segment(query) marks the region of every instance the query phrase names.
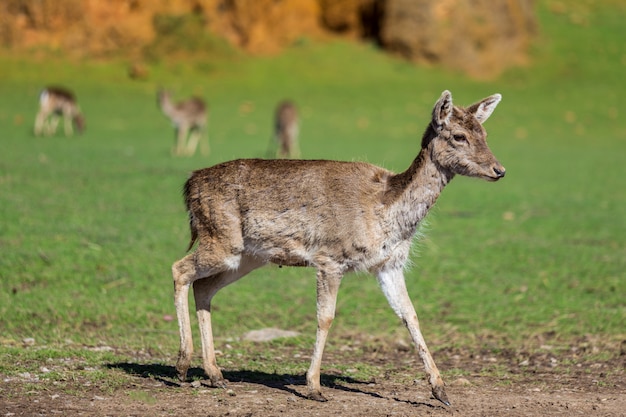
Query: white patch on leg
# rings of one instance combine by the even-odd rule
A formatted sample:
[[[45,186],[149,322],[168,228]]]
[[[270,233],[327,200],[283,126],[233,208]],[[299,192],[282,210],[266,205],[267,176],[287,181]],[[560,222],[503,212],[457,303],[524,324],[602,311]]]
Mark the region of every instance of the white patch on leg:
[[[398,317],[403,318],[403,311],[406,311],[406,307],[402,304],[408,300],[406,287],[402,270],[390,270],[380,271],[377,275],[381,289],[389,303],[391,307]]]

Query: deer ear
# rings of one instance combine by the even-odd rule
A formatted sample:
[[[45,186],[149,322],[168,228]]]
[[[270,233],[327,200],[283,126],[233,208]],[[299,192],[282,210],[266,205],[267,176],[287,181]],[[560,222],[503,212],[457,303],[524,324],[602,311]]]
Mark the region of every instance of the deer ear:
[[[494,94],[471,106],[468,110],[471,112],[473,112],[476,118],[481,124],[485,122],[490,116],[497,106],[501,100],[502,96],[499,94]]]
[[[446,89],[435,104],[433,109],[433,113],[432,122],[435,128],[436,128],[448,123],[452,114],[453,110],[453,106],[451,93]]]

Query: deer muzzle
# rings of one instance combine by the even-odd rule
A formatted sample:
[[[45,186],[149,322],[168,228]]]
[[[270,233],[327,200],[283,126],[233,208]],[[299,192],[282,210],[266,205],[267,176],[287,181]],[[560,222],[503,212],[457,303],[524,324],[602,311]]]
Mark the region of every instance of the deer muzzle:
[[[502,166],[500,165],[492,168],[495,174],[496,178],[496,180],[504,177],[506,173],[506,169]]]

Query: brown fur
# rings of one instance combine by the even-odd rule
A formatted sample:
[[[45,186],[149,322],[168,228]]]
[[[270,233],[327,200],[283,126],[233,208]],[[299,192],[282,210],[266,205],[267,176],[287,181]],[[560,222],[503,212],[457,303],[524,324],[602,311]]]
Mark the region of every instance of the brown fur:
[[[335,314],[336,298],[342,276],[349,271],[368,271],[377,276],[382,289],[391,306],[406,325],[428,373],[433,395],[448,405],[443,382],[421,334],[416,314],[406,289],[403,274],[412,240],[420,223],[445,186],[457,174],[495,181],[503,177],[505,171],[486,145],[486,133],[482,125],[500,100],[500,95],[491,96],[466,109],[453,106],[450,93],[445,91],[435,105],[432,119],[423,136],[421,150],[409,168],[400,174],[363,162],[283,160],[235,160],[194,172],[185,184],[184,193],[191,229],[191,246],[198,240],[197,250],[172,265],[176,305],[180,331],[181,345],[177,367],[180,378],[184,380],[191,361],[192,345],[187,296],[192,283],[202,338],[204,370],[214,385],[223,386],[223,379],[215,359],[210,317],[211,300],[218,290],[267,263],[290,266],[310,266],[317,269],[318,297],[318,332],[310,368],[307,373],[307,385],[310,398],[324,401],[319,380],[322,354],[329,329]]]
[[[46,87],[40,94],[40,107],[35,121],[34,132],[37,136],[45,135],[49,136],[55,133],[58,125],[59,119],[63,117],[64,123],[64,130],[65,136],[71,136],[73,133],[73,124],[79,133],[83,132],[85,128],[85,119],[78,106],[75,94],[71,91],[62,87]]]
[[[300,154],[298,142],[299,128],[299,120],[297,108],[293,102],[289,101],[282,101],[276,107],[274,120],[275,122],[275,133],[274,137],[277,147],[276,156],[279,158],[299,158]]]
[[[206,135],[206,131],[208,119],[208,109],[204,101],[198,97],[194,97],[175,103],[171,100],[171,96],[169,92],[160,89],[157,94],[157,104],[162,111],[170,120],[175,127],[176,137],[176,144],[172,152],[175,155],[182,156],[190,156],[194,154],[202,137]],[[207,148],[205,153],[208,154],[208,140],[207,143]]]

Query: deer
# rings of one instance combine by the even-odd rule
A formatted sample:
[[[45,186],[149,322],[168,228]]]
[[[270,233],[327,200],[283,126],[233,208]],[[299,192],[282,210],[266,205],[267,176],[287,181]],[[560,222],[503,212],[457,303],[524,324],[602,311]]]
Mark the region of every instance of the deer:
[[[59,119],[63,117],[64,123],[64,133],[66,137],[73,135],[73,125],[75,125],[78,132],[83,133],[85,126],[85,119],[77,103],[76,97],[74,93],[68,89],[61,87],[54,87],[50,86],[43,89],[39,96],[39,110],[35,119],[34,132],[36,136],[46,135],[47,136],[53,135],[57,130]]]
[[[173,154],[179,156],[192,156],[195,152],[200,140],[206,133],[208,114],[208,110],[204,100],[198,97],[191,97],[185,100],[175,103],[171,100],[171,94],[167,91],[160,89],[157,93],[157,99],[158,105],[164,115],[168,117],[175,128],[176,140],[175,146],[172,151]],[[208,141],[207,143],[207,154],[208,152]]]
[[[299,120],[297,108],[293,102],[286,100],[278,103],[275,110],[274,121],[274,141],[277,145],[276,158],[299,158],[300,154],[298,143],[299,127]]]
[[[408,294],[404,276],[413,239],[421,222],[435,203],[444,187],[458,174],[496,182],[505,176],[505,169],[489,149],[483,125],[501,100],[501,94],[494,94],[468,107],[454,106],[451,93],[446,90],[434,104],[431,120],[424,131],[419,152],[407,170],[397,173],[368,163],[325,160],[239,159],[194,171],[184,184],[183,193],[189,219],[190,237],[187,253],[198,243],[194,251],[173,263],[174,301],[179,329],[180,347],[176,367],[178,378],[184,382],[192,360],[193,346],[188,301],[189,290],[192,285],[201,339],[203,367],[210,386],[225,387],[226,381],[217,365],[211,320],[212,299],[219,290],[265,264],[315,268],[317,287],[317,332],[310,365],[306,373],[307,398],[326,402],[320,383],[321,362],[329,330],[335,317],[337,295],[343,276],[352,271],[368,272],[375,276],[390,306],[406,327],[427,374],[433,397],[446,405],[450,405],[442,378],[423,337],[415,309]]]

